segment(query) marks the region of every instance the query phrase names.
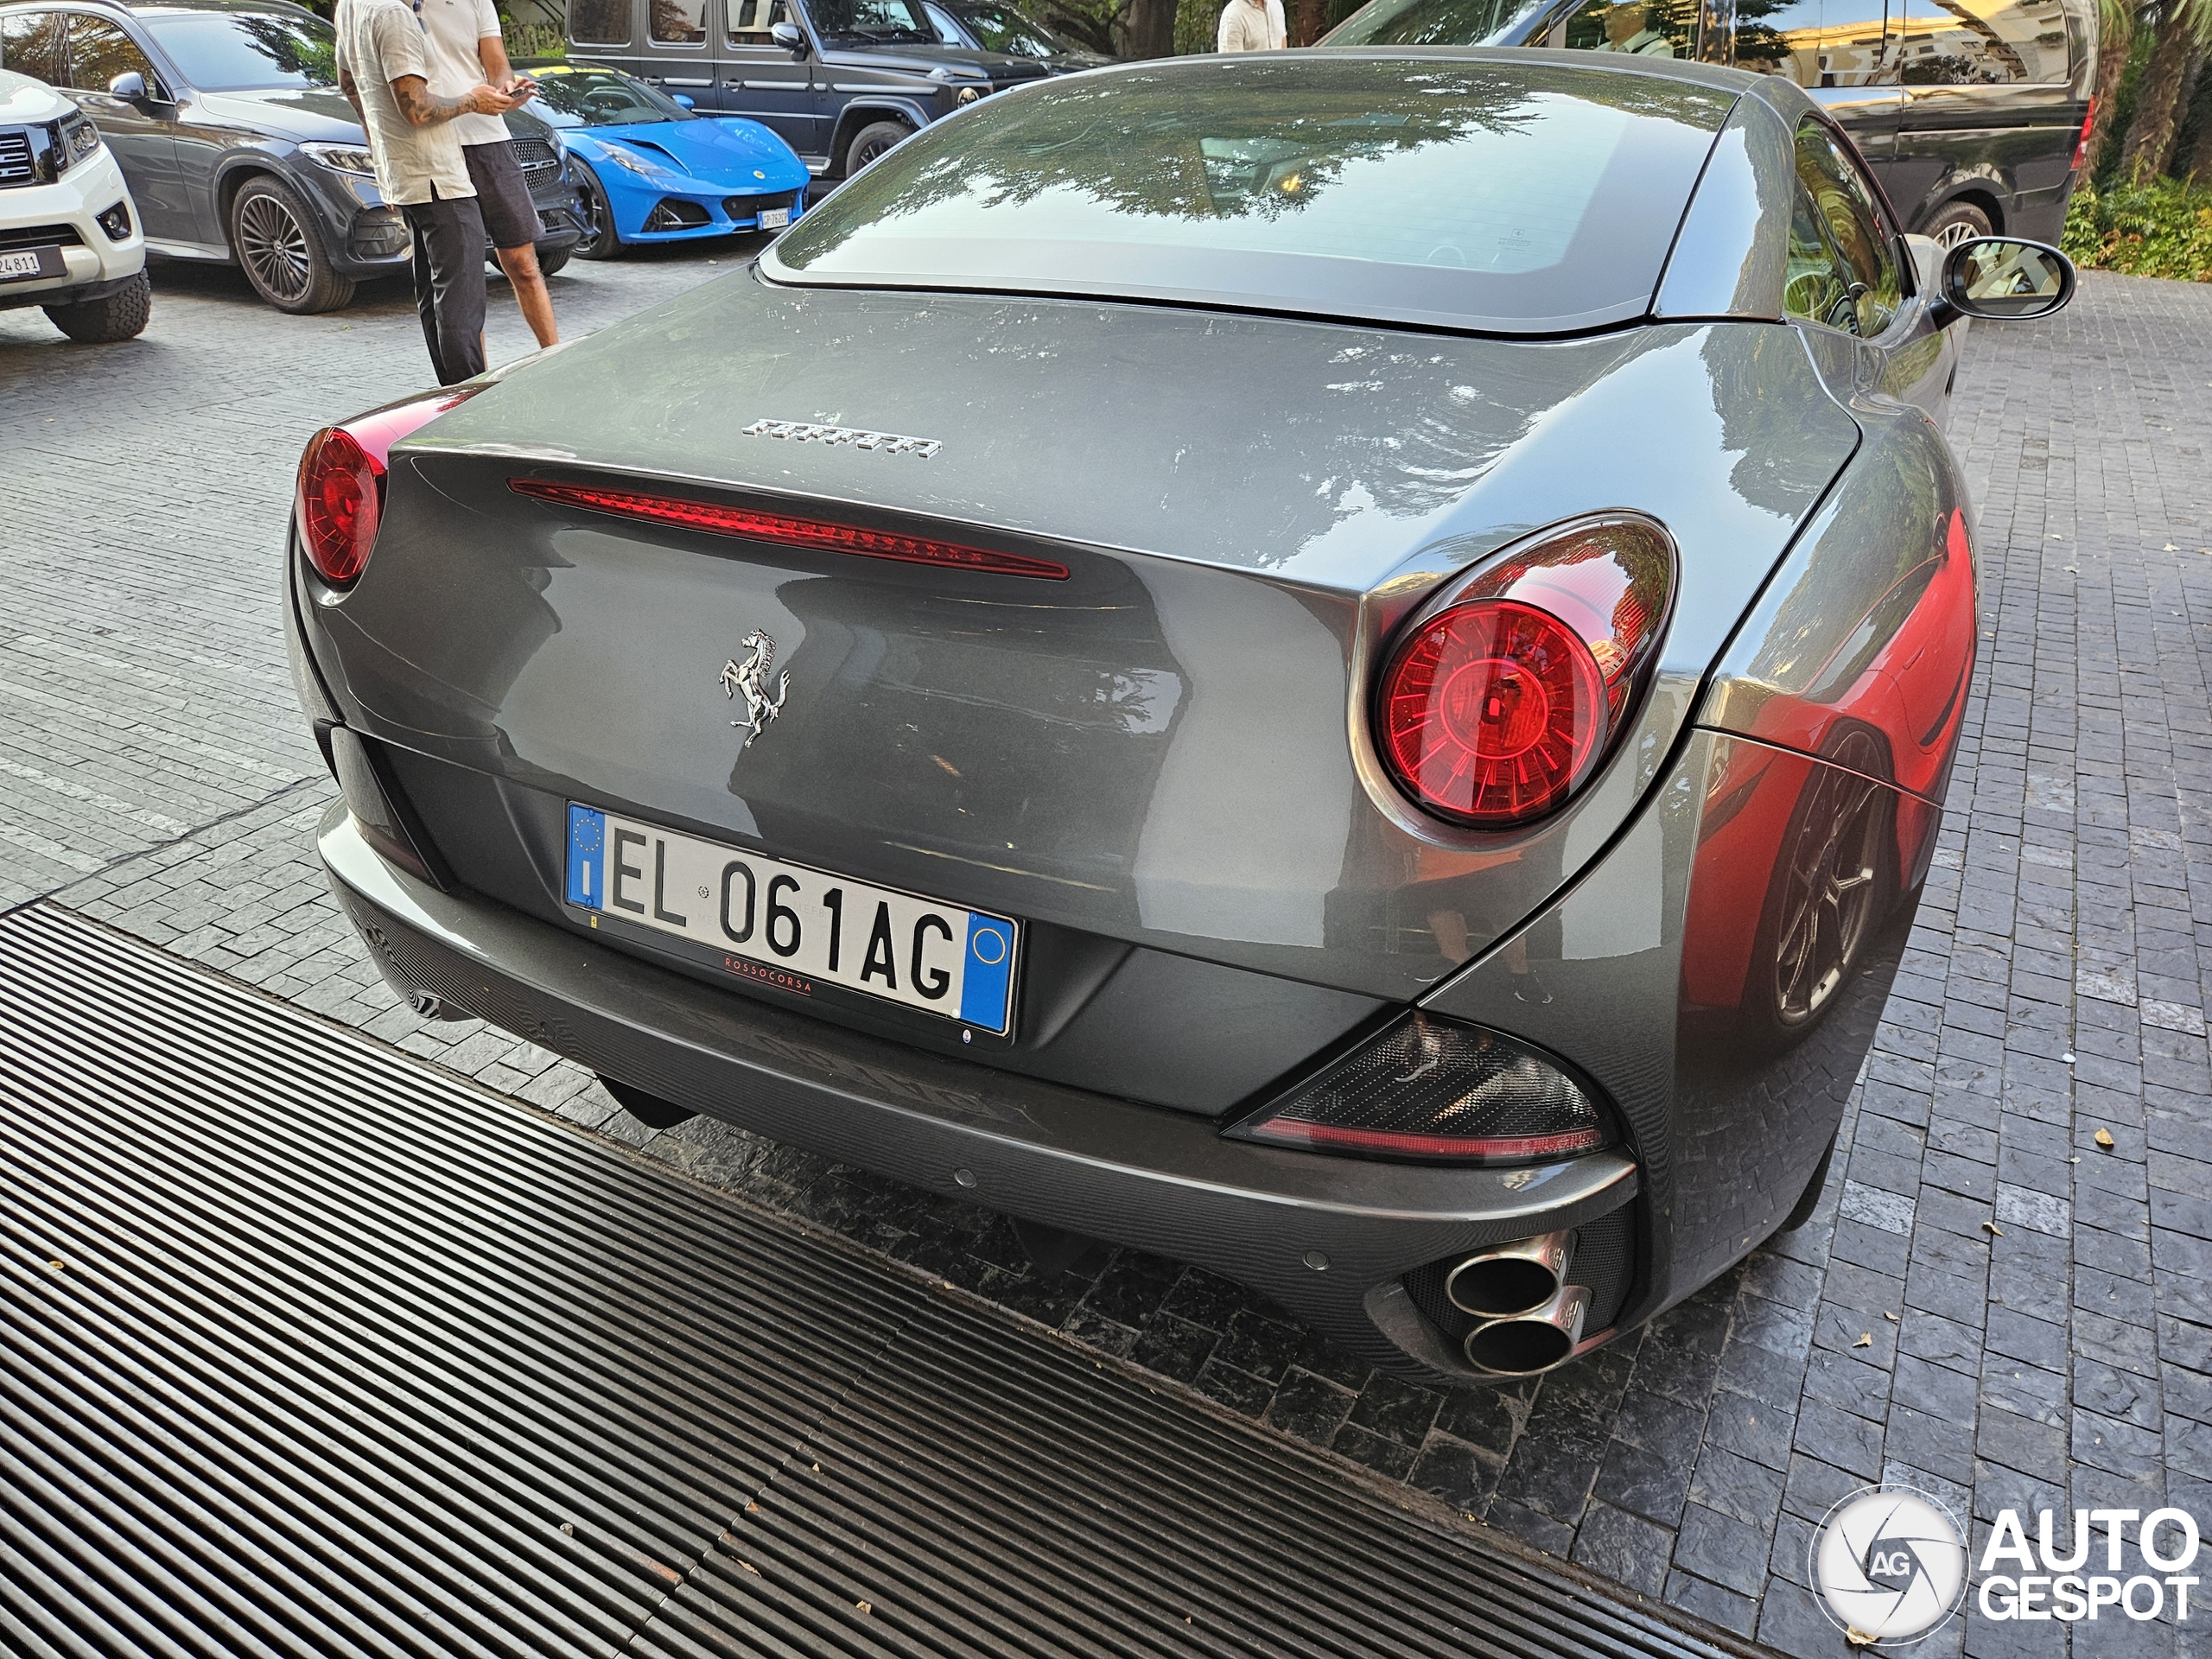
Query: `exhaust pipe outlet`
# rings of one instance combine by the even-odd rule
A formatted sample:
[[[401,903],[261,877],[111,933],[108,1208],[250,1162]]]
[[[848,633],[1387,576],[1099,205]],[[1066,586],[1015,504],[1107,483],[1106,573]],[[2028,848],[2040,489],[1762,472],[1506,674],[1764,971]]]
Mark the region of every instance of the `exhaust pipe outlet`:
[[[1484,1319],[1530,1314],[1554,1299],[1563,1284],[1570,1256],[1571,1232],[1562,1230],[1518,1240],[1472,1255],[1452,1268],[1446,1279],[1445,1292],[1451,1302],[1463,1311]]]
[[[1548,1371],[1568,1358],[1580,1339],[1589,1303],[1589,1290],[1580,1285],[1562,1286],[1543,1306],[1518,1317],[1492,1320],[1477,1327],[1465,1339],[1465,1351],[1470,1364],[1487,1375],[1505,1377],[1527,1376]]]

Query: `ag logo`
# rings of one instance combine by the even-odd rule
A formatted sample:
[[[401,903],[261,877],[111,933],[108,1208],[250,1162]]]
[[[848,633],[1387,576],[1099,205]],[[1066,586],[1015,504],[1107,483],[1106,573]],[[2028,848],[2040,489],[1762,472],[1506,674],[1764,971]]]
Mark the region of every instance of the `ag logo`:
[[[1834,1505],[1815,1534],[1808,1567],[1825,1612],[1856,1645],[1897,1646],[1912,1643],[1930,1633],[1956,1612],[1966,1590],[1967,1557],[1963,1535],[1948,1510],[1936,1499],[1909,1487],[1888,1485],[1862,1489]]]

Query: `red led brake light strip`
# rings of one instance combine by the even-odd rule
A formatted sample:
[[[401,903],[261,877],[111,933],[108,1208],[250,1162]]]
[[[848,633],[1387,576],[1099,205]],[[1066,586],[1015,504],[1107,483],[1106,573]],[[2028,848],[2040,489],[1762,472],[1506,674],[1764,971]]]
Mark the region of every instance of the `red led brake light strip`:
[[[1070,569],[1058,562],[977,548],[938,539],[762,512],[722,504],[533,479],[511,479],[510,489],[525,496],[588,511],[631,518],[719,535],[744,537],[779,544],[968,569],[982,573],[1053,580],[1067,580]]]

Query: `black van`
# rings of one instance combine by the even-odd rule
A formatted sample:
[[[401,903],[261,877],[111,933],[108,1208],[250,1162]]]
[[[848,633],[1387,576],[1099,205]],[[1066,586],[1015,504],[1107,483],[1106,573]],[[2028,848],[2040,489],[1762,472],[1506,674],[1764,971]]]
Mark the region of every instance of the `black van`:
[[[570,0],[568,39],[573,50],[685,98],[700,111],[757,119],[782,136],[817,174],[847,176],[915,130],[983,96],[1052,73],[1043,60],[942,42],[924,0]]]
[[[1321,47],[1482,44],[1611,51],[1719,63],[1788,77],[1830,109],[1867,157],[1908,230],[1948,244],[1994,232],[2056,243],[2075,181],[2087,157],[2099,52],[2096,0],[1372,0],[1319,41]]]

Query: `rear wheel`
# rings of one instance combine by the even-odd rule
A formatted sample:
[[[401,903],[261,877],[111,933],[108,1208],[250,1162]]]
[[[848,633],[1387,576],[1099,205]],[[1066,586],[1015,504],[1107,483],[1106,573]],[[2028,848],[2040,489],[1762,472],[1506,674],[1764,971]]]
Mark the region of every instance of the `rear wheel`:
[[[586,165],[580,169],[585,237],[572,249],[575,256],[588,259],[606,259],[616,257],[623,251],[615,232],[611,207],[604,190],[591,168]]]
[[[1878,742],[1871,734],[1854,729],[1808,777],[1789,825],[1764,912],[1753,963],[1766,964],[1759,995],[1772,1031],[1794,1039],[1819,1020],[1857,969],[1866,943],[1886,912],[1891,884],[1890,791],[1872,779],[1887,772]]]
[[[1994,234],[1994,227],[1987,213],[1978,206],[1964,200],[1948,203],[1933,216],[1922,232],[1947,251],[1964,241]]]
[[[124,287],[101,298],[73,304],[43,307],[48,320],[67,337],[80,343],[112,343],[137,337],[147,327],[150,315],[150,282],[143,270]]]
[[[355,284],[333,270],[308,209],[289,187],[268,175],[250,179],[236,194],[231,209],[231,245],[251,284],[264,300],[282,311],[297,315],[320,314],[344,307],[353,297]]]
[[[860,130],[849,145],[845,158],[844,176],[849,179],[879,156],[909,136],[912,130],[902,122],[884,121],[872,124]]]

